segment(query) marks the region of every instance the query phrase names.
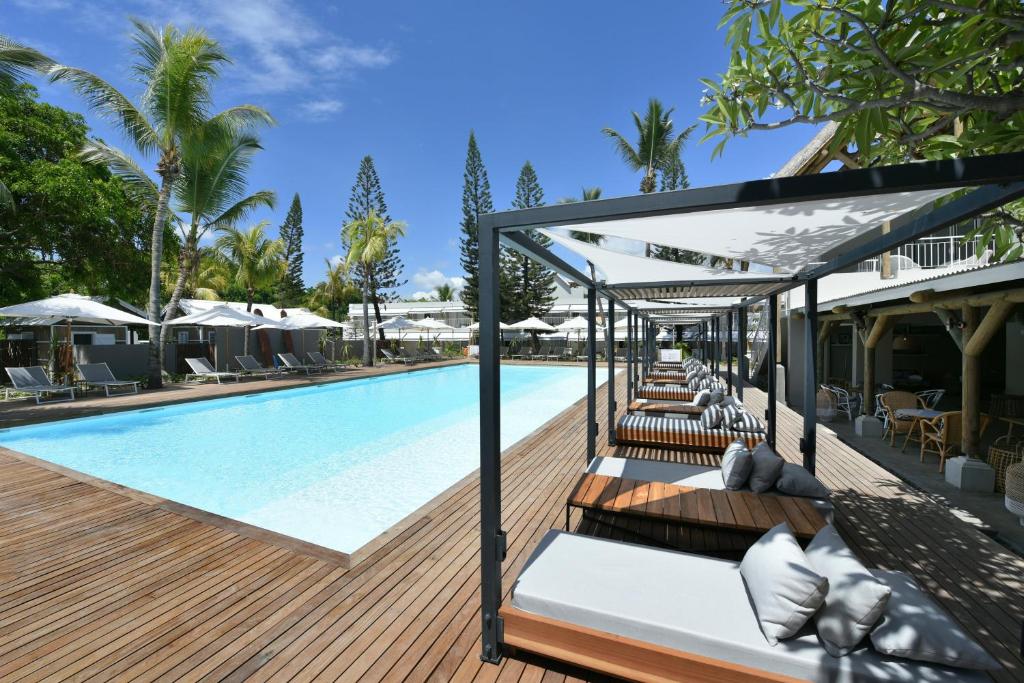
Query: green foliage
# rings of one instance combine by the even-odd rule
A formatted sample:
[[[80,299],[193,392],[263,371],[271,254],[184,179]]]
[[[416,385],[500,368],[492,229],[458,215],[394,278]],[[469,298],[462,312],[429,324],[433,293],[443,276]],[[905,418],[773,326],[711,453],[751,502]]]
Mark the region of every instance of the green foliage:
[[[0,95],[0,175],[9,187],[17,209],[0,215],[0,303],[7,304],[71,290],[137,300],[144,295],[148,259],[145,253],[152,216],[129,196],[125,183],[105,169],[84,163],[77,154],[87,139],[88,129],[81,116],[38,101],[35,89],[24,84]]]
[[[1024,8],[1019,0],[902,0],[883,3],[869,0],[732,0],[721,22],[732,54],[728,69],[716,79],[704,79],[706,139],[720,138],[712,155],[720,155],[728,139],[757,130],[772,130],[795,124],[836,122],[835,150],[853,143],[857,150],[850,152],[860,166],[1024,150]],[[998,257],[1020,256],[1024,214],[1019,204],[989,218],[979,232],[996,242]]]
[[[611,138],[622,159],[630,168],[644,173],[640,186],[641,193],[655,192],[657,175],[667,171],[678,176],[680,169],[676,169],[676,164],[681,164],[680,157],[682,147],[693,128],[688,128],[676,134],[671,116],[674,108],[665,109],[659,99],[651,98],[644,116],[636,112],[632,113],[637,139],[634,145],[622,133],[610,128],[603,129],[604,134]]]
[[[333,264],[330,260],[325,259],[326,271],[326,278],[309,289],[306,295],[306,306],[315,313],[331,319],[341,321],[347,319],[347,312],[350,304],[359,302],[361,298],[361,292],[358,286],[350,279],[348,266],[343,260]]]
[[[705,256],[697,252],[671,247],[667,247],[659,245],[653,245],[651,255],[654,258],[681,263],[700,265],[706,264],[707,260]]]
[[[279,279],[285,269],[284,254],[284,243],[280,240],[270,240],[265,233],[266,221],[262,221],[248,230],[244,230],[232,226],[219,229],[220,235],[216,241],[216,247],[227,264],[231,275],[230,284],[245,290],[248,311],[252,311],[252,305],[257,291],[267,292]]]
[[[464,175],[461,230],[462,234],[460,241],[460,263],[466,275],[466,283],[460,294],[470,318],[477,319],[479,306],[479,250],[478,215],[494,212],[488,177],[476,140],[474,132],[470,131]]]
[[[554,273],[533,259],[513,250],[507,250],[502,259],[502,278],[506,285],[502,305],[502,315],[513,322],[534,316],[541,317],[549,311],[553,303]],[[516,186],[513,208],[522,209],[542,206],[544,202],[543,192],[532,164],[527,160],[521,169]],[[550,246],[551,240],[542,234],[531,230],[526,233],[532,239],[543,246]]]
[[[371,263],[355,263],[350,274],[354,282],[361,288],[365,279],[369,288],[370,300],[374,305],[376,321],[381,322],[380,303],[393,300],[395,289],[402,286],[406,281],[401,279],[402,265],[396,236],[388,243],[384,256]],[[365,219],[372,211],[386,223],[391,222],[378,174],[371,156],[367,155],[361,160],[356,180],[352,189],[346,214],[348,223]],[[342,245],[346,253],[351,249],[342,233]]]
[[[449,302],[454,301],[454,297],[455,293],[452,287],[448,283],[444,283],[436,288],[436,301]]]
[[[296,192],[284,222],[279,229],[279,237],[284,242],[285,250],[284,256],[287,266],[285,273],[278,285],[277,301],[281,307],[290,307],[297,306],[305,294],[305,288],[302,275],[304,253],[302,249],[303,231],[302,221],[303,217],[299,194]]]

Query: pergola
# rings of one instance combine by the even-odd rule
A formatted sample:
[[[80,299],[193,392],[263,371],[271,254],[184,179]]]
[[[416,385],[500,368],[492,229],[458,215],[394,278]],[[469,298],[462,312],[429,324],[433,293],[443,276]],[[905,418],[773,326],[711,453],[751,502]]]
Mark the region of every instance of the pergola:
[[[923,162],[810,176],[767,179],[727,185],[493,213],[479,216],[480,301],[480,419],[482,660],[500,662],[505,628],[501,619],[501,565],[506,553],[506,537],[501,525],[499,303],[499,245],[514,248],[588,290],[588,346],[587,459],[594,458],[596,443],[596,300],[606,296],[612,321],[616,305],[627,311],[627,380],[631,394],[637,362],[645,370],[652,361],[654,326],[662,315],[701,315],[704,338],[718,330],[718,313],[677,301],[684,298],[733,297],[728,320],[736,310],[743,322],[747,306],[767,299],[770,312],[776,311],[778,293],[804,285],[806,304],[803,434],[800,443],[805,468],[815,471],[815,396],[817,280],[938,230],[959,223],[1024,196],[1024,153]],[[618,258],[591,252],[587,258],[606,278],[596,281],[530,237],[528,231],[561,228],[632,239],[760,264],[775,271],[745,273],[641,259],[643,270],[634,266],[636,257]],[[774,445],[775,372],[769,368],[768,441]],[[607,326],[609,397],[614,398],[614,325]],[[964,416],[965,429],[977,430],[978,414]],[[615,405],[609,400],[609,423],[614,423]],[[633,358],[633,342],[639,341],[640,359]],[[668,313],[649,305],[663,301]],[[774,345],[775,321],[771,323],[770,345]]]

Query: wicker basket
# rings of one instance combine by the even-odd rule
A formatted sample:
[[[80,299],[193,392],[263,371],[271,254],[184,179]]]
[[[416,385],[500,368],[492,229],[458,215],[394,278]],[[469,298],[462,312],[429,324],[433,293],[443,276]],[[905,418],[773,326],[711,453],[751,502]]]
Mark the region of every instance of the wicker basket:
[[[1018,463],[1009,466],[1006,471],[1005,480],[1005,492],[1004,501],[1006,509],[1019,517],[1021,525],[1024,526],[1024,463]]]
[[[1006,492],[1006,476],[1007,468],[1014,464],[1024,462],[1024,442],[1018,438],[1010,438],[1003,436],[998,439],[989,447],[987,461],[990,466],[995,470],[995,487],[997,492]],[[1021,497],[1022,504],[1024,504],[1024,497]]]

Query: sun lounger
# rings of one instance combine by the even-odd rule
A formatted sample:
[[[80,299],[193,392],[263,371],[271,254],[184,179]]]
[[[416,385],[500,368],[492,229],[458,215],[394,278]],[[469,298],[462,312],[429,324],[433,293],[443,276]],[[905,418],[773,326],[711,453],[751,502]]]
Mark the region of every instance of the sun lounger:
[[[53,384],[47,376],[45,370],[40,366],[30,366],[26,367],[11,367],[5,368],[13,386],[13,390],[19,392],[33,394],[37,404],[70,401],[74,400],[74,387],[58,385]],[[66,397],[47,400],[41,399],[45,395],[66,395]],[[5,399],[9,397],[11,389],[5,389]]]
[[[740,438],[748,448],[752,449],[764,440],[764,432],[743,432],[731,429],[711,428],[704,428],[699,421],[676,417],[658,417],[643,415],[626,415],[621,418],[616,426],[616,438],[618,442],[678,449],[722,453],[733,442]]]
[[[308,375],[312,372],[322,372],[322,368],[302,363],[293,353],[279,353],[277,356],[288,370],[296,372],[303,371]]]
[[[328,370],[335,372],[345,369],[345,368],[326,359],[321,352],[317,351],[313,352],[307,352],[307,355],[310,360],[312,365],[323,370]]]
[[[687,385],[686,372],[669,370],[654,370],[648,374],[645,381],[649,382],[660,381],[671,381],[676,384]]]
[[[198,358],[185,358],[186,362],[193,371],[185,375],[185,383],[202,381],[215,379],[219,385],[223,379],[232,379],[237,382],[241,379],[240,373],[234,372],[223,372],[215,370],[208,359],[202,357]]]
[[[975,683],[989,679],[984,673],[885,656],[863,644],[843,658],[829,655],[818,638],[813,618],[794,636],[771,646],[762,631],[738,567],[740,563],[551,530],[543,537],[514,583],[510,607],[502,607],[503,641],[509,646],[626,679],[668,681],[801,681],[859,683],[874,681],[909,683]],[[872,570],[881,579],[901,573]]]
[[[690,403],[678,403],[662,402],[643,399],[637,399],[628,405],[628,412],[639,412],[651,415],[676,415],[699,416],[705,411],[707,406],[697,406]]]
[[[262,375],[268,379],[272,376],[280,376],[284,374],[281,369],[264,367],[256,358],[251,355],[242,355],[240,356],[235,356],[236,361],[242,369],[243,373],[250,375]]]
[[[379,349],[380,353],[388,363],[394,364],[400,362],[404,363],[406,365],[410,365],[416,362],[412,359],[405,356],[396,356],[386,349]]]
[[[687,402],[692,401],[697,392],[689,388],[676,385],[665,385],[643,384],[636,388],[636,394],[637,398],[674,401],[683,401]]]
[[[102,387],[109,398],[111,389],[124,389],[123,393],[138,393],[139,382],[130,380],[118,380],[113,374],[106,362],[102,363],[85,363],[77,365],[78,372],[84,383],[89,387]]]

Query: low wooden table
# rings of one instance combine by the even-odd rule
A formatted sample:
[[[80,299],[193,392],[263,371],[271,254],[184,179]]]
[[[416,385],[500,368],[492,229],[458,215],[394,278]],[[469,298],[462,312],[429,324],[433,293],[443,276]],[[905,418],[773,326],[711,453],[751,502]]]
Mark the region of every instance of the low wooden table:
[[[808,499],[788,496],[757,494],[739,491],[715,490],[636,480],[587,473],[582,476],[568,498],[566,505],[566,527],[567,531],[572,507],[645,518],[675,524],[748,532],[763,533],[786,521],[796,537],[809,540],[827,523]]]

